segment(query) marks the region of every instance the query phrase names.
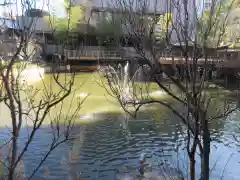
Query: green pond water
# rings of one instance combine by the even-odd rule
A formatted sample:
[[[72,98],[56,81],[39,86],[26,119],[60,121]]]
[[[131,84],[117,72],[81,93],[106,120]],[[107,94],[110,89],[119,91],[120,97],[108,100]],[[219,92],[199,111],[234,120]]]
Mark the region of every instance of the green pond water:
[[[121,174],[135,172],[139,157],[142,152],[147,153],[147,162],[155,169],[161,169],[166,166],[169,169],[177,167],[186,172],[187,158],[185,151],[185,138],[183,135],[186,130],[177,118],[167,109],[158,105],[147,106],[140,111],[136,119],[126,116],[121,109],[117,101],[108,94],[105,89],[98,84],[105,81],[96,73],[78,73],[76,77],[73,89],[73,93],[60,105],[55,108],[51,111],[51,116],[57,115],[61,112],[63,118],[71,107],[75,107],[77,103],[77,99],[82,99],[89,94],[76,118],[75,126],[73,132],[79,136],[73,141],[62,145],[54,151],[36,174],[33,179],[43,179],[44,174],[46,167],[49,171],[48,179],[68,179],[68,177],[77,173],[85,180],[111,180],[115,178],[117,174]],[[218,180],[224,174],[223,179],[232,180],[236,180],[240,179],[239,165],[240,161],[240,126],[239,122],[240,112],[236,111],[226,118],[215,121],[210,124],[213,138],[211,153],[211,167],[214,167],[211,172],[211,179]],[[24,157],[24,166],[26,177],[30,174],[40,161],[51,141],[52,134],[48,126],[51,118],[47,117],[43,127],[38,131],[34,140]],[[51,75],[44,75],[43,80],[30,81],[34,89],[41,89],[45,88],[55,92],[59,90]],[[1,104],[0,109],[1,130],[0,139],[3,140],[9,135],[9,113],[6,107]],[[149,84],[147,89],[154,98],[169,99],[158,90],[155,84]],[[19,141],[20,148],[24,145],[28,133],[27,128],[23,128]],[[41,101],[43,91],[34,97],[36,101]],[[73,158],[69,161],[69,154],[72,154]],[[61,75],[62,83],[66,77]]]

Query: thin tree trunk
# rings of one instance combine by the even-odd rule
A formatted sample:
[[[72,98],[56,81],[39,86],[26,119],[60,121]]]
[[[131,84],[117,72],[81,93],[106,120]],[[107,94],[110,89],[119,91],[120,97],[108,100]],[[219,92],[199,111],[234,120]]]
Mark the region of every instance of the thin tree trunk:
[[[210,134],[208,126],[208,121],[206,120],[204,120],[203,125],[203,153],[201,157],[201,180],[209,180],[209,164],[210,148]]]
[[[203,175],[203,179],[205,180],[209,180],[209,164],[210,148],[210,144],[209,137],[204,138],[207,140],[203,140],[204,144],[204,158],[203,163],[204,161],[203,168],[203,172],[204,170]]]
[[[200,179],[198,180],[203,180],[204,174],[204,158],[203,154],[204,153],[200,154],[201,162],[201,166]]]
[[[190,174],[190,180],[195,180],[195,153],[191,153],[189,156],[190,164],[190,170],[189,168],[190,172],[189,171]]]
[[[12,148],[11,152],[10,167],[8,178],[8,180],[14,180],[15,178],[15,173],[16,175],[15,170],[15,165],[17,154],[17,137],[13,135],[14,136],[12,141],[12,145],[11,149]]]
[[[16,111],[17,107],[16,109],[13,93],[14,93],[13,90],[13,71],[11,68],[10,71],[6,76],[3,74],[1,74],[7,94],[8,98],[9,98],[9,102],[11,114],[12,128],[12,141],[11,148],[13,148],[9,151],[11,151],[11,155],[9,161],[9,171],[8,180],[14,180],[15,170],[15,165],[17,154],[17,145],[18,131],[17,124]]]

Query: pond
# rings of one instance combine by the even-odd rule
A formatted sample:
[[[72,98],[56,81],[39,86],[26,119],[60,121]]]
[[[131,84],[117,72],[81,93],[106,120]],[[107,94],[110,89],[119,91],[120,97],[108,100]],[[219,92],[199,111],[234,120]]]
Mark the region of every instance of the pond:
[[[43,179],[46,169],[48,169],[48,179],[52,180],[63,179],[68,179],[68,177],[77,173],[85,180],[112,180],[117,173],[122,173],[131,171],[135,171],[141,153],[146,153],[147,157],[147,161],[152,167],[159,168],[163,167],[176,168],[186,171],[187,165],[187,157],[184,150],[185,146],[185,138],[183,134],[186,130],[176,117],[167,109],[163,107],[155,105],[148,106],[142,111],[140,111],[136,119],[128,117],[126,122],[126,116],[122,111],[116,101],[107,100],[107,94],[104,89],[96,82],[96,74],[88,73],[82,73],[77,75],[74,86],[75,92],[72,96],[83,97],[90,93],[90,95],[84,103],[79,115],[78,115],[74,129],[74,133],[79,135],[75,140],[61,145],[52,153],[42,167],[36,174],[33,179]],[[213,140],[211,152],[211,179],[218,180],[223,176],[223,179],[232,180],[236,180],[240,179],[239,165],[240,161],[240,129],[239,122],[240,112],[236,111],[226,118],[211,123],[211,127],[213,135]],[[42,128],[38,131],[34,140],[24,157],[24,167],[26,176],[30,174],[37,166],[52,140],[52,135],[48,126],[49,120],[47,119]],[[7,122],[8,113],[5,107],[1,106],[0,110],[1,116],[1,140],[9,135],[8,120]],[[22,129],[19,143],[19,147],[23,146],[27,136],[27,128]],[[64,103],[64,110],[69,108],[72,99],[70,96]],[[45,75],[44,80],[46,84],[51,84],[52,79],[51,75]],[[33,83],[34,87],[42,87],[41,82],[37,81]],[[67,162],[71,153],[74,157],[71,162]],[[157,91],[154,86],[150,89],[153,93]],[[53,112],[60,112],[57,108]],[[81,82],[85,82],[83,86]],[[167,98],[162,96],[161,98]]]

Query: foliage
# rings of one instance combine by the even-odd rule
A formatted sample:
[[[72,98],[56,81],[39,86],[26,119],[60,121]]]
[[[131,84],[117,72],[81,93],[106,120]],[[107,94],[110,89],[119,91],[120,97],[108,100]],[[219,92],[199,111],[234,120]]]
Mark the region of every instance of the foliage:
[[[225,37],[224,35],[223,41],[224,43],[228,43],[231,44],[231,47],[240,46],[240,25],[239,27],[240,21],[240,1],[235,1],[233,5],[232,11],[229,14],[228,20],[226,28]]]
[[[136,14],[134,14],[134,26],[128,26],[129,22],[128,17],[122,14],[118,13],[119,14],[111,14],[111,17],[106,17],[104,14],[100,19],[100,20],[97,25],[97,31],[100,36],[100,41],[108,44],[112,44],[112,38],[115,37],[113,38],[119,37],[125,34],[128,34],[127,29],[131,28],[132,32],[136,31],[140,31],[145,32],[147,28],[147,31],[151,31],[152,27],[154,30],[155,36],[157,40],[161,39],[165,37],[171,24],[172,20],[172,14],[170,13],[166,13],[158,16],[154,16],[154,17]]]
[[[87,11],[88,7],[87,7],[91,1],[92,0],[86,0],[79,5],[74,4],[69,0],[64,0],[63,5],[65,9],[66,12],[66,16],[64,17],[59,18],[59,17],[53,15],[45,17],[49,22],[54,31],[54,37],[59,41],[64,41],[68,40],[67,36],[69,31],[72,32],[78,32],[78,23],[84,20],[84,17]]]
[[[100,19],[97,25],[97,30],[99,34],[106,34],[110,36],[115,35],[119,35],[123,33],[122,25],[121,22],[121,18],[123,18],[119,15],[113,15],[110,17],[103,17],[105,16],[100,17]]]
[[[198,40],[199,44],[200,44],[204,42],[209,46],[214,47],[225,44],[226,45],[230,44],[234,45],[239,38],[238,29],[239,12],[238,10],[240,7],[240,1],[236,0],[230,0],[228,1],[220,1],[217,3],[212,5],[211,7],[204,11],[199,19],[197,29],[198,36]],[[209,30],[208,36],[206,36],[206,32],[208,32]],[[215,38],[218,37],[220,38]]]
[[[100,17],[100,19],[97,24],[97,34],[99,35],[98,39],[99,39],[100,44],[109,44],[113,45],[116,44],[117,39],[121,36],[122,36],[124,32],[123,29],[121,21],[122,19],[121,15],[115,14],[116,15],[111,14],[111,17],[104,16],[104,15]]]
[[[165,37],[166,37],[168,31],[171,25],[172,19],[172,13],[167,13],[160,15],[157,19],[157,23],[155,24],[160,25],[160,33],[158,30],[156,36],[157,39],[161,39]]]
[[[82,20],[84,16],[84,8],[81,6],[72,6],[68,8],[66,8],[67,13],[67,17],[59,18],[55,16],[48,16],[44,18],[49,21],[51,28],[55,31],[54,36],[57,37],[58,40],[66,40],[68,33],[68,31],[76,31],[78,23],[78,22]]]

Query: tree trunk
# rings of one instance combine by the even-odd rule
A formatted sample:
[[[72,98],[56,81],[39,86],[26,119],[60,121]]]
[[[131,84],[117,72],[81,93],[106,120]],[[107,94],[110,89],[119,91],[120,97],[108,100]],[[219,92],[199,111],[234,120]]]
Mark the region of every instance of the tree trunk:
[[[204,174],[204,159],[203,154],[200,155],[201,161],[201,170],[200,179],[198,180],[203,180]]]
[[[189,172],[190,170],[189,174],[190,172],[190,180],[195,180],[195,153],[191,153],[189,156],[190,163],[190,167]]]
[[[204,146],[203,144],[204,149],[203,152],[204,150],[203,154],[204,152],[203,157],[204,157],[203,162],[203,180],[209,180],[209,164],[210,148],[210,144],[209,137],[207,137],[207,139],[206,137],[204,141],[203,139]]]
[[[13,76],[14,76],[11,67],[10,67],[9,71],[6,76],[2,74],[1,75],[2,78],[4,83],[5,89],[7,93],[7,97],[9,98],[9,102],[11,115],[12,127],[12,135],[11,148],[13,149],[10,149],[11,153],[10,155],[8,164],[9,168],[8,180],[14,180],[15,172],[15,164],[17,156],[17,140],[18,136],[17,119],[17,114],[16,116],[17,109],[15,105],[14,97],[13,94],[14,94],[13,89],[14,88],[13,83],[12,83],[14,79]]]
[[[10,159],[9,164],[10,162],[10,167],[9,171],[8,180],[14,180],[15,178],[15,174],[16,174],[15,170],[15,166],[14,166],[16,161],[17,153],[17,137],[15,136],[14,138],[13,136],[12,145],[11,149],[12,147]]]
[[[201,156],[201,180],[209,180],[209,164],[210,148],[210,134],[208,126],[208,121],[206,120],[204,120],[203,125],[203,154]]]

